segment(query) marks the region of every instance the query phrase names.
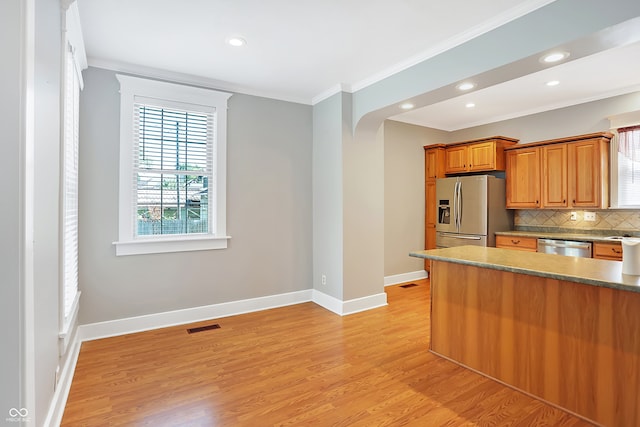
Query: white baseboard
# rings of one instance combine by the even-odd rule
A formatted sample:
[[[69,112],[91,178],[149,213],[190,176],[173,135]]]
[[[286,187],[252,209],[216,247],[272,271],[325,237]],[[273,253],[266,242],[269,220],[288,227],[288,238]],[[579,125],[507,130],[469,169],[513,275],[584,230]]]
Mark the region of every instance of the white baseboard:
[[[68,352],[65,363],[62,367],[57,385],[43,425],[46,427],[55,427],[60,426],[63,416],[65,407],[70,390],[81,347],[81,343],[79,330],[77,330],[68,342],[66,347]]]
[[[412,272],[405,273],[394,275],[384,277],[384,286],[389,286],[401,283],[424,279],[428,277],[428,274],[425,269]]]
[[[334,297],[314,289],[313,292],[313,302],[333,312],[342,316],[351,314],[387,305],[386,293],[383,292],[378,294],[346,301],[342,301]]]
[[[247,313],[312,301],[312,290],[301,291],[211,305],[127,318],[89,324],[80,326],[81,340],[86,341],[150,330],[211,319]]]

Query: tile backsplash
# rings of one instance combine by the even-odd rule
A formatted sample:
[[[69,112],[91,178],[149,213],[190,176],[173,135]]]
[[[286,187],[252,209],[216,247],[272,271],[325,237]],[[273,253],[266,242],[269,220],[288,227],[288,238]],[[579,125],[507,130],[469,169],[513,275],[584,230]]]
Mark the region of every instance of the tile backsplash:
[[[515,210],[514,223],[516,228],[542,227],[552,229],[556,228],[560,229],[573,229],[585,231],[627,231],[635,234],[640,231],[640,210],[588,210],[584,211],[580,210],[560,210],[539,209],[535,210]],[[585,221],[585,212],[590,212],[595,213],[595,221]],[[576,219],[572,221],[571,216],[571,212],[576,212]]]

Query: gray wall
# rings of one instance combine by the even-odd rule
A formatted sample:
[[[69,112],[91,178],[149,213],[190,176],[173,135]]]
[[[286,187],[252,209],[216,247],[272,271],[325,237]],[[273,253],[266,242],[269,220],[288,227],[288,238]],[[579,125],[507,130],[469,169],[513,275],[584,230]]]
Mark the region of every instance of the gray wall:
[[[342,146],[343,132],[345,125],[343,121],[343,94],[339,93],[313,106],[313,150],[312,185],[313,199],[313,287],[319,291],[338,299],[342,300],[343,284],[343,235]],[[322,274],[326,276],[326,284],[322,285],[321,278]]]
[[[630,94],[617,96],[600,100],[503,121],[452,132],[450,136],[450,141],[461,141],[489,136],[502,135],[519,139],[521,143],[532,142],[597,132],[608,131],[610,126],[609,117],[627,112],[640,110],[640,91]]]
[[[424,145],[448,142],[449,132],[388,120],[384,124],[384,275],[388,276],[422,270],[424,266],[422,260],[407,256],[410,251],[424,248],[425,195],[424,178]]]
[[[0,71],[0,117],[0,132],[3,136],[3,141],[0,145],[0,167],[7,178],[0,203],[0,270],[2,274],[0,289],[0,322],[3,326],[0,330],[0,340],[2,347],[0,354],[0,425],[4,425],[4,420],[10,408],[23,406],[21,395],[21,329],[22,323],[20,314],[22,302],[20,295],[21,285],[20,255],[23,249],[23,243],[21,237],[21,209],[16,209],[22,205],[21,150],[21,81],[20,44],[15,42],[21,38],[21,25],[23,21],[20,11],[20,0],[8,0],[0,3],[0,56],[4,59]]]
[[[310,289],[312,285],[312,236],[311,190],[312,112],[309,106],[238,94],[229,98],[228,123],[227,231],[232,238],[226,250],[204,251],[116,257],[113,244],[118,234],[119,87],[114,72],[90,67],[84,74],[85,88],[81,95],[80,150],[80,261],[79,278],[82,295],[80,323],[85,324]]]

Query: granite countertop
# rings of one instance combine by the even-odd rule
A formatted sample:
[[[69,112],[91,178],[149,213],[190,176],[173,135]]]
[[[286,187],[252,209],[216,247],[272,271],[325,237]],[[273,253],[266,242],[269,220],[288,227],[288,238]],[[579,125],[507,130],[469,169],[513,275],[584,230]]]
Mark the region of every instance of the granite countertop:
[[[455,263],[530,275],[574,282],[635,292],[640,292],[640,276],[622,275],[622,262],[588,258],[570,257],[540,253],[536,253],[489,247],[464,246],[450,248],[436,249],[411,252],[410,256],[421,258]]]
[[[567,240],[591,242],[621,243],[619,239],[611,239],[607,237],[614,236],[631,235],[631,233],[625,233],[613,231],[597,234],[569,232],[569,231],[554,232],[538,231],[529,231],[516,230],[512,231],[502,231],[494,233],[497,235],[511,236],[528,237],[563,240]]]

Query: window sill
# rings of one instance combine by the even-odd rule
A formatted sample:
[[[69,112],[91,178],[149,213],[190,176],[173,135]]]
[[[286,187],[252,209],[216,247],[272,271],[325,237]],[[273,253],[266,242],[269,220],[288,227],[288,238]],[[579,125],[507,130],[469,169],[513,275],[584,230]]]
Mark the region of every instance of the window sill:
[[[202,236],[186,237],[182,236],[178,238],[174,237],[142,240],[122,241],[114,242],[116,249],[116,256],[122,256],[148,254],[178,252],[207,250],[226,249],[230,236],[217,237],[211,236]]]

